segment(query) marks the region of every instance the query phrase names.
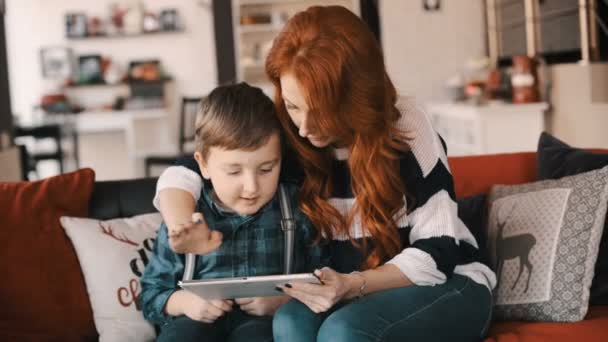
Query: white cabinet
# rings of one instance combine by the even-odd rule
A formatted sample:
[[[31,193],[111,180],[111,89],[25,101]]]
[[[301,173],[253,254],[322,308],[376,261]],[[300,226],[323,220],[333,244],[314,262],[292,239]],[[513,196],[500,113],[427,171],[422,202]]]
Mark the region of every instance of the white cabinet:
[[[454,103],[430,103],[425,106],[436,130],[447,143],[449,156],[503,153],[530,151],[536,151],[539,137],[541,133],[545,128],[544,115],[549,106],[545,103],[519,104],[491,104],[478,106],[474,105]]]
[[[265,74],[264,65],[266,57],[271,47],[273,39],[277,36],[288,19],[296,13],[314,5],[340,5],[347,8],[356,14],[360,14],[359,0],[232,0],[232,16],[236,64],[236,71],[237,81],[244,81],[261,88],[268,94],[272,95],[272,86]]]

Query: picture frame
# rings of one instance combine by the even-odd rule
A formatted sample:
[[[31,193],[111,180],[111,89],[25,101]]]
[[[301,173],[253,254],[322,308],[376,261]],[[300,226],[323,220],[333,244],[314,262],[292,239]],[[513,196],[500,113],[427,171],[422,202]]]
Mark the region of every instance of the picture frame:
[[[175,31],[179,30],[179,15],[177,9],[170,8],[172,9],[167,9],[161,10],[158,19],[161,32],[162,31]]]
[[[78,83],[83,84],[99,84],[104,83],[103,77],[102,64],[102,59],[101,55],[82,55],[78,57]]]
[[[431,11],[429,12],[435,11],[439,11],[441,7],[441,1],[439,0],[423,0],[423,7],[425,11]]]
[[[162,77],[162,74],[160,66],[160,61],[156,59],[152,59],[148,60],[137,60],[129,62],[128,76],[129,82],[154,82],[161,81]]]
[[[44,47],[40,49],[40,59],[42,75],[44,79],[66,79],[73,76],[74,62],[74,57],[73,50],[70,48],[62,46],[51,46],[49,47]]]
[[[88,20],[86,14],[82,13],[67,13],[65,16],[65,21],[66,37],[71,38],[82,38],[87,36],[87,30]]]

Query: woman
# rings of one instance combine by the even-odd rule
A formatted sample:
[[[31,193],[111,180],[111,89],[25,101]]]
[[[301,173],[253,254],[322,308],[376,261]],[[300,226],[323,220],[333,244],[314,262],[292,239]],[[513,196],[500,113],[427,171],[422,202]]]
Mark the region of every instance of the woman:
[[[490,322],[492,301],[491,292],[496,283],[494,272],[477,261],[478,246],[472,235],[458,218],[452,179],[443,142],[433,130],[427,117],[410,99],[398,99],[395,89],[386,72],[380,48],[370,31],[359,18],[343,7],[312,7],[294,16],[275,40],[266,62],[267,73],[275,87],[275,104],[289,144],[297,154],[299,170],[303,175],[299,201],[301,209],[311,220],[323,238],[330,241],[331,265],[315,272],[323,285],[292,283],[279,288],[295,299],[282,306],[275,315],[273,326],[275,341],[439,341],[452,340],[473,341],[482,339]],[[182,167],[172,167],[158,180],[163,216],[172,218],[187,217],[200,186],[195,173]],[[175,176],[194,182],[196,186],[178,184]],[[286,177],[299,174],[287,171]]]

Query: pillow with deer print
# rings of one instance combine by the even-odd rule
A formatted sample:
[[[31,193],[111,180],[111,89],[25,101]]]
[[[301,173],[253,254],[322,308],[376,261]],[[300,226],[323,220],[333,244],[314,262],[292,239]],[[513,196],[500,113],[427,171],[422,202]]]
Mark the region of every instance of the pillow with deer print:
[[[152,250],[157,231],[162,221],[160,214],[155,213],[126,218],[122,218],[105,221],[84,218],[68,217],[61,217],[60,221],[75,249],[84,277],[93,313],[93,317],[100,341],[104,342],[125,341],[153,341],[155,337],[154,327],[144,319],[138,302],[139,294],[141,290],[139,281]]]
[[[494,291],[494,314],[497,319],[516,320],[570,322],[584,319],[588,308],[590,288],[607,210],[608,196],[608,166],[601,169],[553,180],[547,180],[518,185],[497,185],[492,188],[489,195],[488,252],[497,275],[498,284]]]

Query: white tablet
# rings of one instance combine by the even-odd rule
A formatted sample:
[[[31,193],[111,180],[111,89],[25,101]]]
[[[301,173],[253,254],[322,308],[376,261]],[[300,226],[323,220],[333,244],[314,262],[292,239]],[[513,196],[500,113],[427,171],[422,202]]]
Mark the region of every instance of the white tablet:
[[[177,284],[183,289],[189,291],[205,299],[227,299],[253,297],[264,297],[281,295],[281,293],[274,288],[278,285],[282,285],[292,282],[304,282],[316,284],[320,284],[320,280],[311,273],[299,274],[278,275],[214,279],[196,280],[181,281]]]

